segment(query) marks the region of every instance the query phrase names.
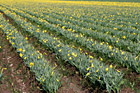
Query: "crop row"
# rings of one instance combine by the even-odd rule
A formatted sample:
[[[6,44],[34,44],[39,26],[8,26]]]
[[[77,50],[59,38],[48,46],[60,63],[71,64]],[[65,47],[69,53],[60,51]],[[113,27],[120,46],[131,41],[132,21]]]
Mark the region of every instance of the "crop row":
[[[90,6],[86,7],[84,6],[82,7],[78,5],[76,6],[68,6],[64,8],[63,8],[65,4],[57,5],[57,7],[56,7],[52,4],[45,6],[45,4],[36,5],[36,3],[35,2],[32,6],[30,5],[31,6],[25,5],[28,6],[26,9],[32,10],[35,11],[44,12],[48,11],[52,13],[56,13],[61,16],[64,16],[69,18],[71,17],[75,20],[81,20],[82,22],[93,23],[94,23],[94,25],[100,24],[106,26],[115,28],[118,24],[118,27],[122,25],[124,27],[120,28],[124,31],[124,30],[133,30],[131,27],[138,28],[139,28],[138,24],[136,23],[139,23],[138,14],[138,9],[135,8],[131,8],[117,7],[113,6],[115,7],[96,6]],[[33,9],[34,6],[38,6],[38,8]],[[26,8],[22,5],[23,7],[21,8]],[[17,6],[17,7],[21,7],[22,6]],[[135,9],[135,12],[133,12],[134,10]],[[131,20],[127,20],[130,19],[131,17]],[[101,9],[102,11],[99,10]],[[94,7],[94,11],[93,9]]]
[[[139,42],[140,40],[140,35],[139,31],[135,30],[135,31],[127,29],[124,30],[123,27],[119,27],[109,28],[107,27],[94,24],[88,24],[82,21],[79,21],[71,17],[66,17],[59,15],[56,14],[49,11],[48,12],[44,11],[46,12],[41,12],[39,11],[34,13],[28,10],[23,10],[26,12],[34,16],[43,18],[44,19],[51,23],[55,24],[57,25],[58,23],[61,27],[65,26],[65,28],[75,30],[83,30],[78,32],[85,33],[85,31],[89,31],[94,33],[97,32],[95,33],[99,32],[102,33],[106,34],[105,33],[109,35],[110,33],[113,36],[117,37],[121,39],[130,40],[135,42]],[[93,35],[88,34],[89,37],[89,35],[91,36]]]
[[[60,28],[56,28],[56,27],[51,25],[46,22],[48,21],[42,20],[38,20],[38,18],[32,17],[24,13],[21,13],[23,14],[19,14],[22,15],[27,16],[25,17],[43,26],[44,29],[48,29],[48,31],[55,32],[56,32],[57,35],[62,36],[66,39],[71,40],[73,42],[75,42],[75,44],[80,44],[78,45],[82,46],[92,52],[95,53],[100,56],[101,55],[103,59],[110,58],[108,59],[113,60],[111,61],[115,63],[117,62],[123,65],[123,66],[127,66],[128,68],[132,68],[132,69],[137,71],[139,73],[140,68],[139,67],[140,64],[139,63],[140,59],[139,61],[139,56],[133,55],[130,53],[123,51],[116,49],[118,48],[113,48],[113,47],[108,45],[103,42],[100,43],[95,41],[92,39],[88,39],[81,35],[75,34],[68,31],[62,30]],[[11,15],[9,14],[11,13],[7,14],[7,15]],[[12,18],[16,19],[13,17],[12,17]],[[19,19],[18,17],[17,19]]]
[[[49,22],[57,24],[57,26],[59,25],[63,29],[67,31],[70,31],[74,33],[76,32],[80,33],[85,37],[91,37],[99,41],[106,42],[113,46],[118,47],[120,49],[128,51],[132,53],[138,54],[140,51],[140,47],[139,43],[137,43],[127,40],[125,36],[121,36],[124,38],[125,38],[125,40],[110,36],[110,35],[99,32],[94,31],[96,32],[94,32],[90,30],[86,30],[81,28],[74,25],[72,25],[66,26],[66,23],[61,23],[63,22],[59,21],[56,19],[50,17],[46,18],[42,18],[48,21]],[[27,13],[20,11],[12,10],[10,10],[15,12],[19,14],[20,14],[20,15],[28,18],[27,16],[31,17],[30,16],[29,14],[31,14],[33,17],[37,15],[35,14],[34,14],[31,12],[30,11],[28,15]],[[134,38],[139,41],[140,36],[138,35],[139,36],[134,36],[133,34],[132,38]],[[68,27],[72,28],[74,29],[64,29]],[[61,29],[59,27],[55,27],[57,28]],[[30,19],[31,21],[33,20],[31,19]],[[41,20],[40,17],[39,19]],[[119,32],[114,32],[117,33]],[[24,13],[26,14],[23,14]]]
[[[83,25],[80,27],[76,25],[84,23],[82,22],[75,22],[75,20],[72,20],[72,18],[65,19],[63,18],[65,17],[61,16],[56,17],[56,15],[52,15],[51,13],[48,13],[47,16],[44,16],[43,13],[39,12],[39,14],[36,12],[34,13],[30,11],[24,10],[26,12],[32,15],[33,16],[37,16],[35,17],[41,18],[45,20],[46,20],[52,24],[58,25],[63,28],[67,30],[75,31],[73,32],[75,33],[79,33],[83,34],[88,37],[91,37],[99,41],[103,41],[107,42],[112,45],[118,47],[120,49],[128,50],[129,51],[133,52],[132,49],[132,47],[136,45],[138,46],[140,39],[140,33],[137,31],[133,33],[128,33],[120,31],[120,32],[116,30],[114,31],[111,29],[105,29],[104,27],[98,26],[97,25],[96,29],[98,28],[98,32],[97,30],[94,30],[82,28],[83,26]],[[67,21],[68,19],[68,22],[72,22],[76,24],[72,24],[64,22],[65,21]],[[110,31],[113,36],[113,37],[107,33],[110,33]],[[136,41],[138,43],[132,42],[132,41]],[[64,19],[65,20],[57,20],[59,19]],[[54,17],[56,18],[52,18],[52,16]],[[132,46],[131,48],[129,47]],[[117,29],[116,27],[115,29]],[[100,28],[100,32],[99,30]],[[131,41],[129,40],[133,40]],[[70,21],[71,20],[73,21]],[[93,25],[92,26],[93,28]],[[118,37],[120,38],[117,38]]]
[[[134,35],[134,33],[137,34],[138,32],[139,24],[138,20],[133,20],[137,22],[135,22],[132,24],[128,22],[132,20],[132,17],[131,20],[127,20],[132,16],[125,17],[127,16],[125,14],[124,17],[121,18],[121,15],[123,14],[116,14],[116,12],[112,14],[111,13],[110,11],[107,11],[107,14],[104,10],[104,15],[102,12],[101,14],[97,16],[95,13],[96,12],[98,11],[95,11],[94,14],[90,14],[87,16],[86,13],[83,13],[81,11],[82,17],[85,14],[86,16],[85,16],[81,18],[81,17],[77,17],[76,12],[73,16],[70,10],[66,15],[67,10],[66,12],[64,9],[62,13],[61,10],[63,8],[61,8],[56,11],[52,9],[54,8],[50,9],[45,8],[44,10],[44,6],[40,6],[40,7],[34,10],[33,10],[29,7],[25,9],[25,10],[29,9],[27,10],[35,11],[35,12],[37,15],[39,11],[39,15],[41,12],[41,15],[48,15],[49,12],[50,16],[56,17],[57,15],[57,19],[61,19],[61,20],[63,19],[68,22],[75,23],[73,24],[84,26],[86,28],[95,30],[95,29],[99,31],[101,31],[97,29],[101,28],[105,29],[112,33],[112,31],[115,32],[113,31],[117,32],[116,31],[131,33]],[[117,15],[117,17],[113,17],[116,15]],[[121,21],[121,23],[119,23],[117,22]],[[114,28],[117,28],[115,31]],[[105,27],[110,27],[108,28],[107,28]],[[71,10],[70,7],[69,9]],[[82,11],[85,12],[87,11]],[[108,14],[110,15],[105,15]],[[134,14],[137,15],[139,14]],[[127,22],[125,23],[126,20]],[[98,25],[97,27],[95,26]],[[112,29],[108,29],[110,28],[111,28]],[[78,14],[80,14],[79,12]],[[92,15],[92,19],[91,17]],[[136,15],[135,17],[137,17]],[[121,36],[120,38],[122,38]],[[57,12],[58,11],[60,12]],[[117,21],[114,21],[115,20]],[[88,22],[85,22],[86,21]],[[91,23],[88,23],[89,22]],[[117,27],[116,25],[117,24]]]
[[[1,8],[1,12],[2,10],[6,15],[10,17],[19,25],[26,31],[30,33],[39,40],[40,43],[47,48],[48,48],[55,52],[59,57],[66,62],[68,62],[72,65],[76,67],[83,75],[89,78],[91,82],[95,84],[95,81],[97,81],[103,86],[105,85],[109,93],[112,90],[119,90],[122,83],[122,75],[120,71],[117,72],[112,66],[113,65],[107,66],[106,66],[101,62],[91,56],[87,56],[84,54],[80,54],[80,51],[72,48],[68,47],[68,45],[65,45],[62,43],[56,38],[49,35],[45,33],[37,27],[32,25],[30,22],[28,22],[15,14],[14,12],[12,13],[4,8]],[[44,25],[47,25],[45,22]]]
[[[11,25],[4,19],[2,14],[0,14],[0,29],[2,29],[2,30],[7,37],[7,39],[11,44],[17,51],[19,55],[24,61],[25,64],[29,67],[30,67],[30,70],[35,73],[35,76],[38,81],[42,84],[44,90],[48,91],[52,93],[56,91],[60,86],[60,79],[56,73],[54,72],[53,67],[50,66],[48,62],[39,51],[35,50],[33,46],[29,44],[27,40],[22,36],[20,32],[18,32],[16,28],[15,28]]]

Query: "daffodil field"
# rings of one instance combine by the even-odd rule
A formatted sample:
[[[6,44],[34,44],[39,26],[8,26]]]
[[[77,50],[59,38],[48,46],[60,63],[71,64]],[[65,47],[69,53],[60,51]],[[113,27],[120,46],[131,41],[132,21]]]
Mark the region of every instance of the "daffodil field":
[[[127,68],[129,70],[138,74],[140,73],[140,10],[140,3],[122,2],[114,2],[82,1],[62,1],[28,0],[23,1],[21,0],[17,1],[13,0],[5,2],[5,0],[1,0],[0,3],[0,28],[7,38],[7,39],[16,50],[19,55],[24,61],[25,63],[35,75],[36,79],[41,83],[44,90],[53,93],[57,91],[61,86],[61,77],[58,71],[55,71],[54,67],[51,66],[49,61],[45,58],[43,56],[39,51],[35,49],[33,45],[28,42],[28,37],[24,37],[23,32],[26,32],[36,38],[43,47],[44,45],[44,49],[48,49],[53,52],[67,64],[70,64],[78,69],[79,72],[92,83],[95,84],[98,82],[102,86],[106,88],[107,92],[119,92],[124,84],[124,73],[121,69],[117,69],[115,65],[118,65],[123,68]],[[3,17],[3,14],[14,21],[18,25],[14,26],[11,23]],[[24,31],[20,31],[16,28],[20,28]]]

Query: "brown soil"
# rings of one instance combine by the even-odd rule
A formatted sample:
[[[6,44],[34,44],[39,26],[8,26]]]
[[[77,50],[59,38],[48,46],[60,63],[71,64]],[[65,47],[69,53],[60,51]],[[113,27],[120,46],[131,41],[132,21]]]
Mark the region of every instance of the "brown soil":
[[[15,92],[18,93],[16,92],[20,93],[18,92],[27,93],[41,93],[41,92],[38,88],[38,84],[33,73],[32,74],[26,66],[25,66],[23,61],[18,55],[15,51],[14,47],[13,49],[12,47],[9,43],[5,38],[1,30],[0,33],[0,38],[2,39],[1,43],[2,41],[2,52],[0,52],[0,65],[2,68],[6,68],[8,69],[3,71],[3,75],[2,79],[0,83],[0,93],[11,93]]]

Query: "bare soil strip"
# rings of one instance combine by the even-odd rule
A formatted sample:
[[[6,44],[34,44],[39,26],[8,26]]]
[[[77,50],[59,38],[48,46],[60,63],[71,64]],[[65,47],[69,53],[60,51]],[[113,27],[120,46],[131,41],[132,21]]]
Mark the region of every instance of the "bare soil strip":
[[[36,80],[35,79],[34,74],[30,72],[28,68],[25,66],[23,61],[18,55],[15,50],[6,39],[1,30],[0,31],[0,39],[2,43],[2,51],[0,53],[0,67],[5,68],[6,68],[8,69],[3,71],[3,76],[1,81],[0,82],[0,93],[14,93],[12,92],[17,93],[21,92],[24,93],[41,93],[40,89],[39,91],[39,86]]]

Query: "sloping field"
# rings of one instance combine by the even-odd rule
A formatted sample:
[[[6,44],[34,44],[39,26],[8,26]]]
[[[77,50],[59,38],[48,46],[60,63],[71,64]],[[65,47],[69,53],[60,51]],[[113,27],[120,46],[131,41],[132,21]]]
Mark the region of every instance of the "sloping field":
[[[126,93],[127,91],[132,92],[140,92],[140,3],[124,2],[113,2],[83,1],[60,1],[28,0],[22,1],[10,0],[4,1],[0,1],[0,28],[3,33],[6,37],[9,42],[23,60],[25,64],[30,71],[34,73],[36,79],[41,86],[40,88],[47,92],[53,93],[55,92],[60,93],[89,92],[96,92],[94,93],[105,92],[113,93],[119,92]]]
[[[60,0],[63,1],[102,1],[109,2],[107,1],[112,2],[140,2],[140,0]]]

